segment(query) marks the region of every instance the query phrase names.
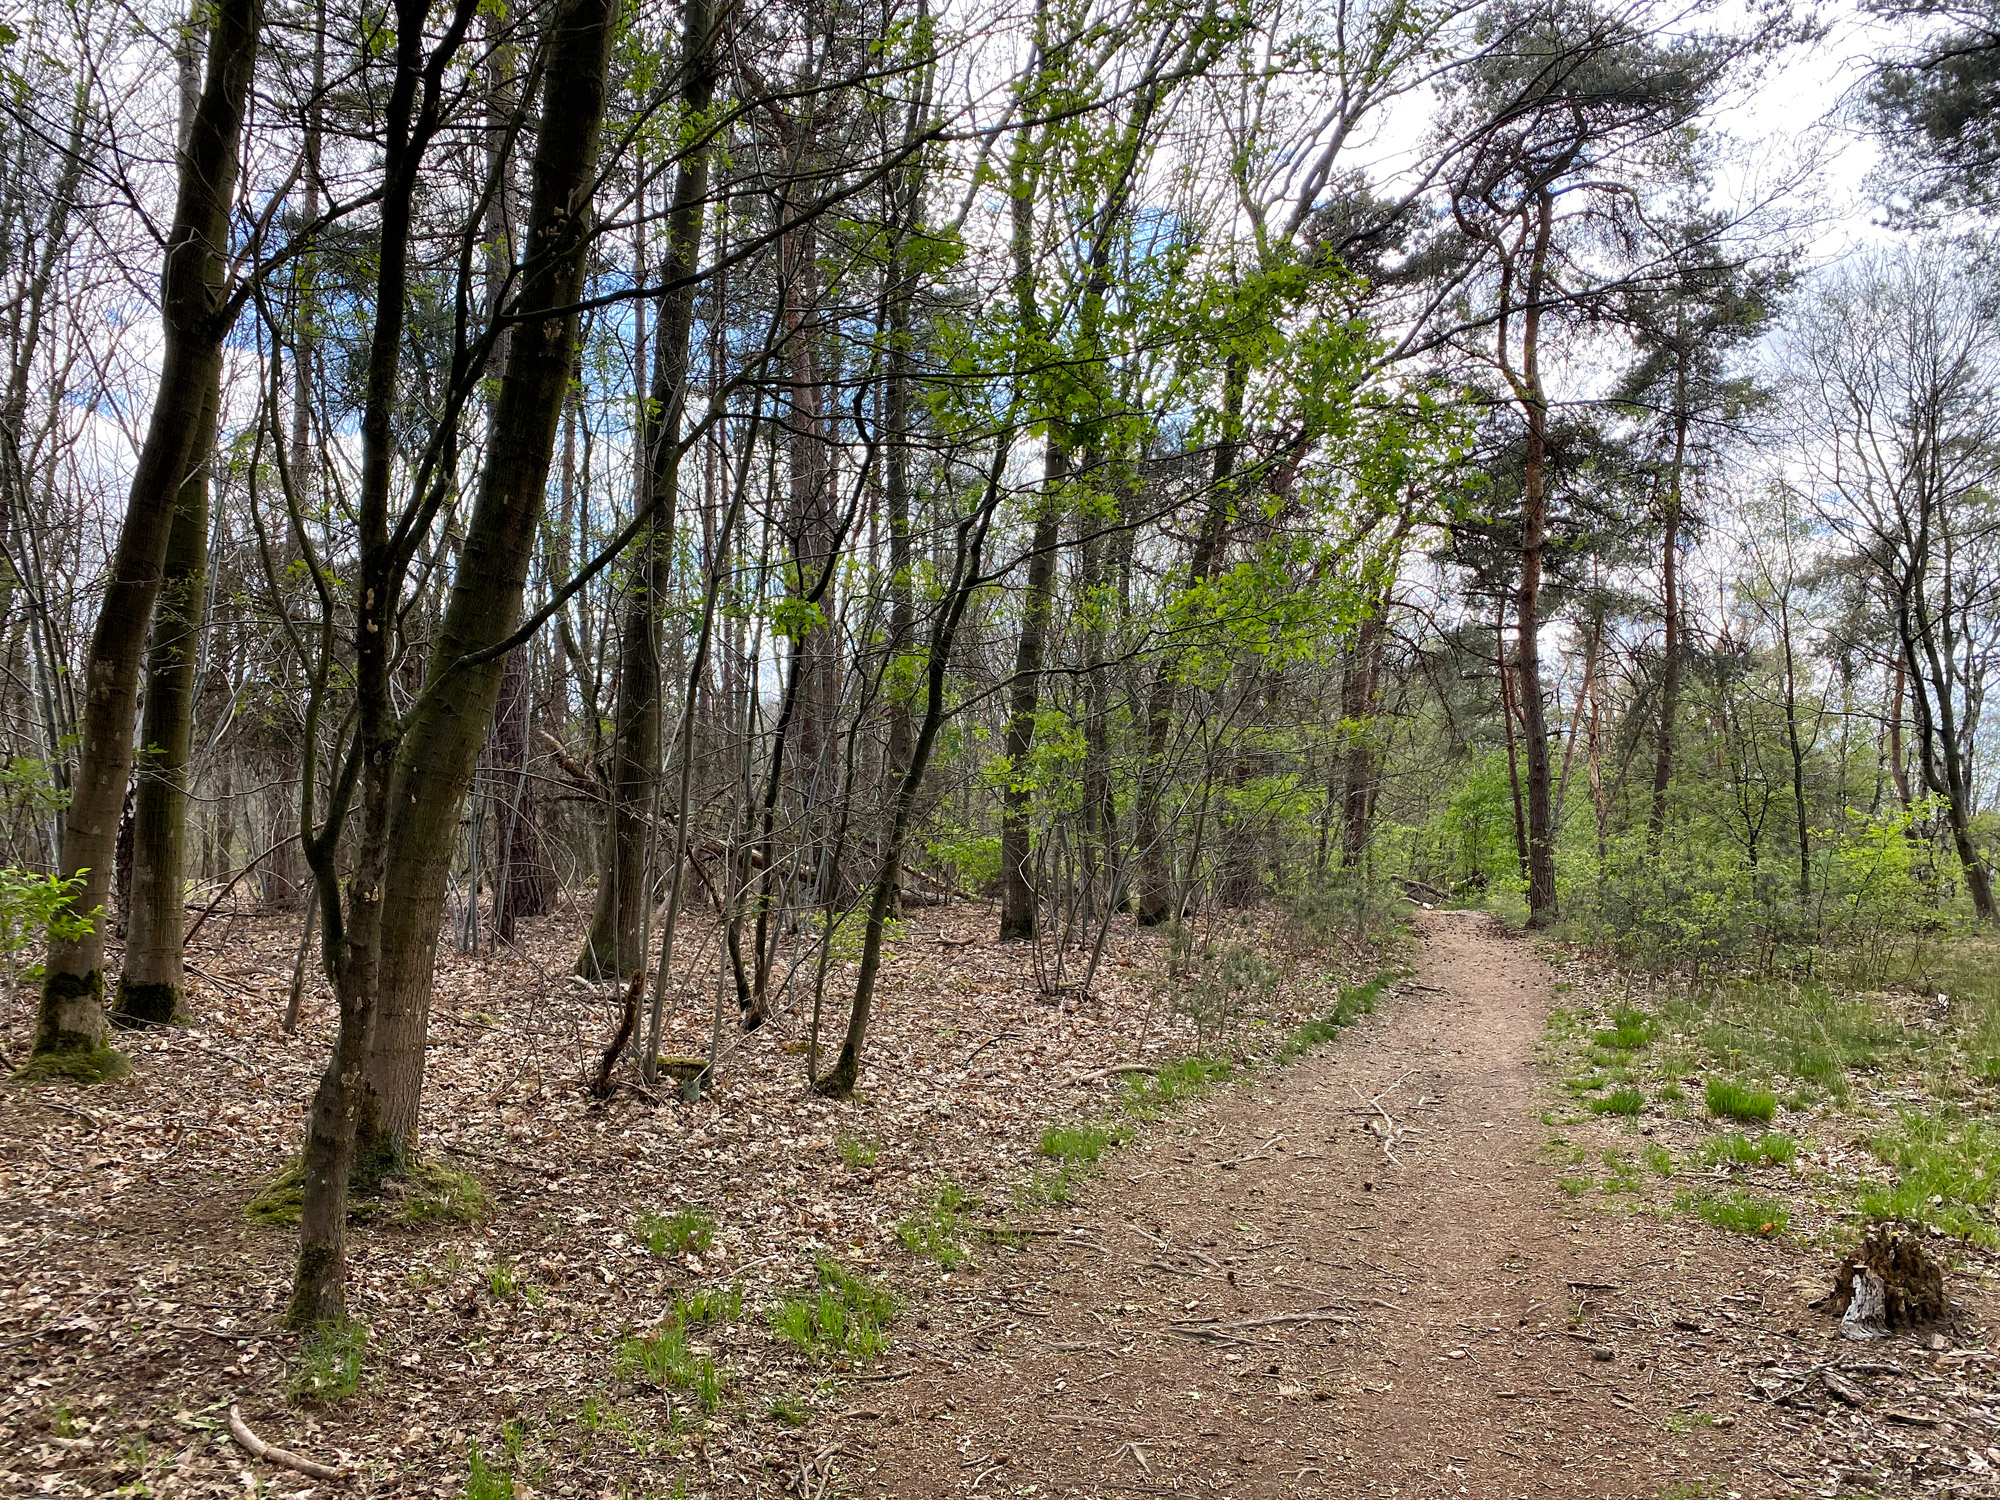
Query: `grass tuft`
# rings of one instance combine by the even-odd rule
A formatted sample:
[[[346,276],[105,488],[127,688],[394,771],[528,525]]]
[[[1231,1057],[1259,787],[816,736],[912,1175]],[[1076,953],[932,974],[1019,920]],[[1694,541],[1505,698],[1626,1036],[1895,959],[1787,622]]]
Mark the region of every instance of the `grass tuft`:
[[[692,1208],[680,1210],[669,1217],[650,1211],[639,1216],[634,1225],[634,1234],[653,1256],[662,1257],[673,1254],[705,1252],[713,1243],[717,1227],[715,1220],[704,1212]]]
[[[1789,1212],[1783,1205],[1757,1197],[1740,1188],[1724,1194],[1708,1196],[1683,1195],[1675,1201],[1677,1209],[1693,1208],[1705,1222],[1718,1229],[1763,1237],[1772,1237],[1783,1234],[1789,1226]]]
[[[810,1295],[782,1299],[768,1310],[768,1319],[774,1335],[821,1359],[844,1355],[856,1359],[877,1357],[888,1348],[887,1332],[897,1310],[893,1294],[822,1255],[817,1260],[819,1288]]]
[[[1775,1113],[1776,1097],[1768,1090],[1717,1078],[1709,1078],[1704,1084],[1704,1098],[1707,1109],[1712,1116],[1747,1122],[1768,1123]]]
[[[970,1231],[964,1220],[965,1211],[973,1202],[955,1182],[947,1179],[940,1183],[931,1204],[899,1221],[895,1229],[899,1242],[911,1253],[931,1259],[947,1269],[953,1269],[971,1262]]]
[[[322,1324],[307,1335],[285,1378],[286,1395],[295,1403],[330,1404],[352,1397],[360,1387],[369,1331],[367,1323],[353,1319]]]
[[[1779,1132],[1767,1132],[1754,1139],[1740,1132],[1731,1132],[1726,1135],[1711,1137],[1701,1145],[1698,1158],[1704,1165],[1746,1169],[1766,1165],[1788,1165],[1796,1159],[1797,1145],[1791,1137]]]
[[[695,1353],[689,1346],[686,1325],[675,1316],[651,1335],[626,1337],[619,1342],[614,1353],[613,1374],[622,1379],[644,1378],[660,1388],[683,1392],[693,1397],[704,1411],[712,1413],[720,1406],[722,1378],[709,1355]]]
[[[875,1166],[879,1155],[880,1143],[872,1138],[852,1134],[842,1133],[835,1144],[837,1152],[844,1165],[852,1171]]]
[[[1140,1119],[1154,1119],[1164,1112],[1206,1092],[1231,1075],[1231,1064],[1227,1059],[1205,1054],[1197,1054],[1158,1066],[1153,1072],[1131,1076],[1125,1087],[1124,1104],[1127,1111]]]
[[[1645,1096],[1637,1087],[1626,1086],[1590,1101],[1589,1106],[1592,1112],[1598,1114],[1614,1114],[1624,1116],[1635,1116],[1643,1112],[1645,1105]]]
[[[1870,1140],[1871,1150],[1898,1174],[1894,1184],[1864,1189],[1859,1203],[1864,1212],[1875,1218],[1898,1218],[1931,1226],[1991,1246],[2000,1244],[2000,1229],[1992,1215],[1993,1200],[2000,1187],[2000,1128],[1950,1108],[1928,1115],[1913,1111],[1901,1112],[1897,1126]]]

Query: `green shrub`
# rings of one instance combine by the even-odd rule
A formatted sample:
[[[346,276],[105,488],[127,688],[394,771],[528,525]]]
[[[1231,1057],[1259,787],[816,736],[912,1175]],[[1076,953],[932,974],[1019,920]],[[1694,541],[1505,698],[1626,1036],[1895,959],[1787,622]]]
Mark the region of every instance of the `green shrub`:
[[[1770,1091],[1717,1078],[1709,1078],[1704,1084],[1704,1097],[1707,1109],[1712,1116],[1748,1122],[1768,1123],[1775,1113],[1776,1098]]]

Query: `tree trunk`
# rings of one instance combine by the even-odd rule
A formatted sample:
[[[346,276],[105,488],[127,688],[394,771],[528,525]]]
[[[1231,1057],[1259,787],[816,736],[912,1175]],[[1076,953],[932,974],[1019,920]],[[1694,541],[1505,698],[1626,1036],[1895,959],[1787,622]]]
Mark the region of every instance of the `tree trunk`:
[[[1545,927],[1556,914],[1556,899],[1550,758],[1540,659],[1541,592],[1547,519],[1546,474],[1547,404],[1540,379],[1538,341],[1545,271],[1554,217],[1553,195],[1545,188],[1536,203],[1536,232],[1523,318],[1522,386],[1527,435],[1524,469],[1516,630],[1516,693],[1526,774],[1529,927]]]
[[[1029,875],[1032,839],[1031,821],[1033,792],[1029,766],[1039,708],[1040,676],[1047,648],[1061,513],[1060,495],[1069,472],[1069,453],[1054,431],[1046,437],[1043,475],[1032,532],[1021,628],[1017,643],[1003,753],[1008,769],[1002,808],[1000,940],[1031,940],[1036,933],[1038,900]]]
[[[216,0],[204,86],[180,160],[176,207],[165,255],[162,304],[162,361],[156,396],[108,573],[105,595],[85,662],[85,700],[72,796],[64,818],[60,873],[82,883],[73,909],[97,917],[87,935],[50,941],[34,1048],[37,1056],[98,1054],[105,1043],[102,916],[112,874],[113,847],[131,765],[141,657],[164,569],[171,523],[206,425],[202,415],[219,380],[223,340],[232,308],[225,300],[230,214],[235,195],[238,139],[255,62],[261,17],[260,0]]]
[[[220,396],[219,381],[204,405],[200,441],[171,524],[162,586],[157,600],[148,655],[134,813],[133,885],[124,958],[113,1016],[124,1025],[169,1024],[184,1011],[183,952],[189,760],[192,749],[199,638],[205,619],[211,472]]]
[[[554,19],[531,180],[531,209],[523,243],[533,248],[518,278],[517,320],[497,396],[494,434],[420,701],[408,721],[397,756],[397,800],[383,879],[390,898],[383,926],[382,1014],[368,1063],[368,1083],[380,1103],[380,1129],[400,1152],[414,1139],[422,1086],[431,986],[453,827],[498,696],[505,658],[496,650],[516,629],[553,458],[556,434],[574,363],[576,320],[566,309],[580,297],[591,230],[589,203],[605,96],[609,41],[618,11],[614,0],[569,0]]]
[[[1678,567],[1679,532],[1681,520],[1682,480],[1688,421],[1684,411],[1677,416],[1674,453],[1669,481],[1663,540],[1662,571],[1663,605],[1663,655],[1658,737],[1648,829],[1649,842],[1656,850],[1663,833],[1672,771],[1675,725],[1681,674],[1680,609]]]

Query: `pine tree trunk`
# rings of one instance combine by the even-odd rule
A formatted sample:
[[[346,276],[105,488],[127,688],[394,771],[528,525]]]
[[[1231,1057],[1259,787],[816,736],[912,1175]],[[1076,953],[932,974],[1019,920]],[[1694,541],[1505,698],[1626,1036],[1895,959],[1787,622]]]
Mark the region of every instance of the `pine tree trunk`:
[[[64,821],[60,873],[82,881],[74,909],[100,918],[83,937],[50,941],[34,1047],[37,1056],[97,1054],[105,1043],[102,914],[109,892],[116,835],[130,771],[142,654],[164,570],[172,519],[204,430],[203,412],[218,381],[230,307],[225,300],[230,214],[235,195],[238,139],[256,57],[261,15],[260,0],[216,0],[205,83],[179,163],[179,186],[163,274],[161,374],[85,665],[85,689],[76,778]]]

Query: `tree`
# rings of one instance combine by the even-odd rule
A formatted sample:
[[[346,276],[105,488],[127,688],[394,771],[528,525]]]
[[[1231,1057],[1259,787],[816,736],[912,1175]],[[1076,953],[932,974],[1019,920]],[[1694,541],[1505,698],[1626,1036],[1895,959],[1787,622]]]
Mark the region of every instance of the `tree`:
[[[202,464],[201,447],[220,376],[223,342],[241,306],[242,293],[229,285],[230,218],[235,199],[239,137],[256,58],[262,15],[260,0],[218,0],[211,25],[205,80],[179,160],[179,190],[164,257],[161,304],[163,347],[159,381],[85,666],[85,690],[76,776],[64,818],[60,873],[81,883],[75,909],[94,920],[81,937],[51,937],[34,1050],[47,1066],[92,1073],[117,1065],[105,1059],[102,914],[110,888],[113,850],[130,772],[142,654],[164,572],[176,511]]]

